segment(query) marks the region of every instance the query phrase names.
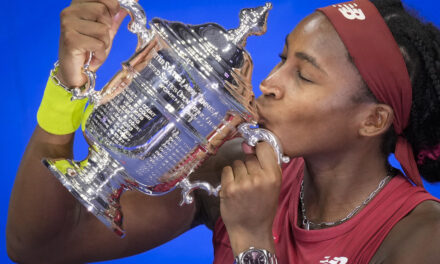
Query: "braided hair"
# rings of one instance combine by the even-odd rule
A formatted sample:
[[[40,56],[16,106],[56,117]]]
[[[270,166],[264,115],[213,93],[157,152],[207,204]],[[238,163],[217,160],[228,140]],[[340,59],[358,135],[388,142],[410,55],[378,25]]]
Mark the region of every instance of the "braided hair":
[[[408,141],[412,144],[415,157],[418,164],[418,168],[423,178],[430,182],[435,182],[440,181],[440,60],[440,30],[430,23],[425,23],[415,16],[406,10],[400,0],[372,0],[372,2],[380,12],[394,37],[402,53],[411,79],[413,94],[413,98],[409,126],[405,129],[404,134]],[[392,127],[385,136],[382,147],[382,151],[387,155],[395,150],[396,136]]]

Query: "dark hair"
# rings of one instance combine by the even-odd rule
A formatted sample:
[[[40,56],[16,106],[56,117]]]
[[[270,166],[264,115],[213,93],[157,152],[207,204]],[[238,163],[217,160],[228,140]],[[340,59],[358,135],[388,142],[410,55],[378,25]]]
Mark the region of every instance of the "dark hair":
[[[402,52],[412,83],[413,95],[413,99],[409,126],[404,130],[404,135],[412,145],[416,161],[421,151],[428,150],[440,144],[440,32],[433,24],[424,22],[415,15],[406,10],[400,0],[373,0],[372,2],[380,12],[393,35]],[[430,182],[440,181],[440,157],[435,160],[429,158],[423,159],[423,164],[418,164],[419,170],[423,178]],[[382,147],[384,154],[388,155],[394,151],[396,139],[394,129],[390,129],[384,137],[384,142]]]

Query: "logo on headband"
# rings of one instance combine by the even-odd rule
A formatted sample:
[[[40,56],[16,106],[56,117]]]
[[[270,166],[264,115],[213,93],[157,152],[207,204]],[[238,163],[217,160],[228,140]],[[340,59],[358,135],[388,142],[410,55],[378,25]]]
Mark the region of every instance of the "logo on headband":
[[[338,9],[344,16],[346,18],[350,20],[354,20],[356,19],[361,20],[365,20],[365,15],[361,9],[360,8],[356,8],[358,4],[354,3],[350,3],[348,4],[343,4],[333,5],[333,7],[338,7]]]

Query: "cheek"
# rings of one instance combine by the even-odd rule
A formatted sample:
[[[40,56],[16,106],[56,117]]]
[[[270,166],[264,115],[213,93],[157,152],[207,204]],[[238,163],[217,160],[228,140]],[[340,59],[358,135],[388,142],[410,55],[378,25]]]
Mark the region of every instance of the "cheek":
[[[294,156],[336,147],[342,144],[345,144],[356,135],[353,119],[355,112],[354,107],[343,98],[334,97],[330,98],[327,96],[314,94],[313,96],[305,96],[299,100],[292,99],[292,104],[286,112],[284,118],[280,118],[280,130],[275,133],[279,135],[285,149],[286,154]]]
[[[343,95],[337,95],[329,99],[325,99],[317,100],[314,106],[314,113],[311,119],[314,121],[313,125],[317,132],[317,133],[324,134],[335,137],[347,137],[353,133],[354,117],[356,113],[356,110],[352,102],[348,102],[347,98]]]

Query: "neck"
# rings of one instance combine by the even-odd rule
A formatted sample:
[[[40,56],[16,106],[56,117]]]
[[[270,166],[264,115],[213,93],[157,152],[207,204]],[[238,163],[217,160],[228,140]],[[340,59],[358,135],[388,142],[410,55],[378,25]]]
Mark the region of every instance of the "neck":
[[[366,148],[359,148],[361,150],[329,155],[326,157],[313,156],[305,157],[306,165],[304,175],[304,200],[308,219],[316,223],[323,222],[334,222],[344,218],[358,206],[363,203],[372,192],[377,189],[378,185],[388,174],[383,156],[376,151]]]

